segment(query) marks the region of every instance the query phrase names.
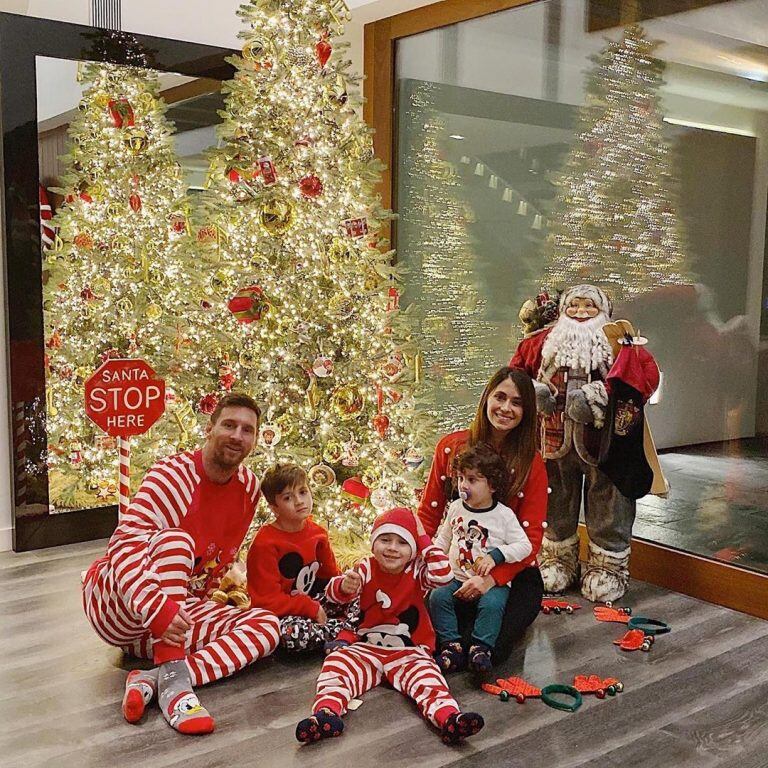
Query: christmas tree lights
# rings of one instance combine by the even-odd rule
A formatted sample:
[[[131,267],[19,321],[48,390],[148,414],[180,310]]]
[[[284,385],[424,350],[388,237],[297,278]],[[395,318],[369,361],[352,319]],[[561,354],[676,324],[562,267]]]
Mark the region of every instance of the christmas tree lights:
[[[666,284],[686,284],[691,282],[674,203],[674,183],[669,145],[664,137],[659,90],[662,83],[663,63],[652,55],[657,43],[647,40],[640,26],[627,27],[620,42],[611,42],[592,59],[595,65],[588,75],[586,105],[581,109],[578,139],[570,151],[557,184],[558,197],[546,243],[544,285],[553,290],[584,281],[598,284],[607,289],[614,300],[626,299]]]

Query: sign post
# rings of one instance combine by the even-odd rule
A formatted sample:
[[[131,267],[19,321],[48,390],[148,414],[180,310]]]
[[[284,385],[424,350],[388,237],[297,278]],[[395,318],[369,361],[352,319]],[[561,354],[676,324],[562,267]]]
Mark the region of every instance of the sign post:
[[[109,435],[118,439],[119,461],[119,513],[121,518],[130,501],[130,436],[146,433],[163,414],[165,409],[165,383],[145,361],[137,359],[113,359],[105,361],[85,383],[85,410],[88,417]]]

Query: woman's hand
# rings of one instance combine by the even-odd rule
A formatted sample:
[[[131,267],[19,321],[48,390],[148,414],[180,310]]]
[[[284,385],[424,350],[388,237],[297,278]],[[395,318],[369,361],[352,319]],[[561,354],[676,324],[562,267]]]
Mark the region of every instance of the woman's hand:
[[[488,576],[493,568],[496,566],[496,563],[490,555],[484,554],[474,562],[473,568],[476,574],[480,576]]]
[[[454,593],[454,597],[470,602],[477,600],[491,588],[496,585],[494,579],[490,576],[486,576],[474,575],[465,581],[463,585]]]

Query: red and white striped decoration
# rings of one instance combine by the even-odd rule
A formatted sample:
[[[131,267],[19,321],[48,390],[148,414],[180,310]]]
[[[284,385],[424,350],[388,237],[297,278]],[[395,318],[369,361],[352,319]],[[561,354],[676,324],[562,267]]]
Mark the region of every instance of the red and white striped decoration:
[[[119,463],[119,519],[121,519],[127,510],[130,500],[130,437],[118,437]]]
[[[25,417],[25,401],[15,401],[13,405],[14,438],[15,448],[14,462],[15,470],[15,503],[18,508],[27,504],[27,480],[26,463],[27,433]]]
[[[53,217],[53,213],[45,187],[39,184],[40,231],[41,235],[41,239],[43,247],[48,248],[53,245],[55,237],[55,231],[50,223]]]

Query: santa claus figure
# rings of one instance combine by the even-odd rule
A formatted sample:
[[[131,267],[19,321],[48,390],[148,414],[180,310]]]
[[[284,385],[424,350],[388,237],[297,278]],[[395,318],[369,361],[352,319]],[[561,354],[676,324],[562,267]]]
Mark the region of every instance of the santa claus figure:
[[[547,517],[548,525],[540,552],[539,562],[546,592],[562,592],[579,578],[579,541],[577,531],[582,500],[589,541],[587,562],[581,574],[581,593],[591,601],[611,601],[620,598],[627,589],[631,534],[636,512],[636,492],[631,499],[622,493],[616,483],[616,458],[613,450],[611,477],[599,467],[613,433],[613,421],[606,425],[606,414],[614,414],[609,407],[610,383],[606,386],[618,348],[616,339],[610,340],[603,329],[610,321],[612,306],[608,297],[598,286],[579,285],[566,290],[560,297],[558,319],[553,323],[524,337],[509,365],[524,369],[535,381],[540,421],[540,448],[545,459],[551,491]],[[622,424],[624,432],[631,427],[642,445],[644,428],[642,406],[647,396],[647,391],[638,401],[634,425]],[[643,348],[643,361],[657,371],[647,351]]]

